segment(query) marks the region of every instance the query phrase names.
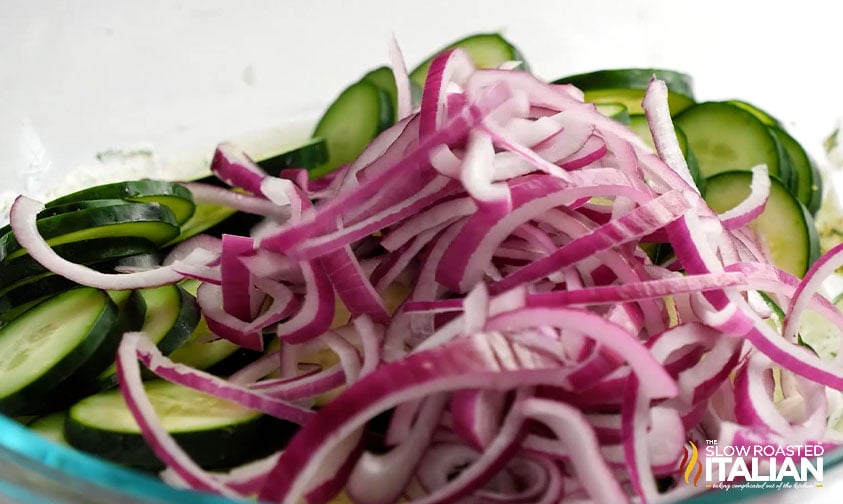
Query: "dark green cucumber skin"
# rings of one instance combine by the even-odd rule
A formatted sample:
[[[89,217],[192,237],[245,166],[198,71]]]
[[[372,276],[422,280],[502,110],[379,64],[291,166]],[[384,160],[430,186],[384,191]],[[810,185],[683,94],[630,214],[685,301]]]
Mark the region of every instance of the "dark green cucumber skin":
[[[192,194],[187,188],[177,183],[162,180],[148,179],[139,180],[125,181],[89,187],[55,199],[45,205],[46,209],[71,203],[76,203],[94,200],[109,199],[120,199],[128,201],[146,202],[148,197],[169,196],[181,199],[193,203]],[[180,215],[179,222],[184,222],[192,212],[188,211],[185,215]]]
[[[813,216],[818,210],[821,204],[823,185],[822,177],[816,164],[810,158],[804,149],[784,128],[777,126],[770,126],[771,131],[775,134],[791,162],[793,177],[792,191]]]
[[[328,161],[328,152],[327,143],[322,138],[314,138],[309,142],[299,147],[267,157],[258,161],[257,164],[266,172],[273,175],[278,175],[281,171],[289,169],[312,169]]]
[[[295,424],[264,415],[258,415],[253,419],[224,428],[201,431],[171,433],[174,439],[199,465],[208,470],[228,469],[269,455],[283,448],[298,428]],[[113,462],[146,471],[160,471],[165,467],[140,434],[100,430],[89,427],[79,422],[72,407],[65,423],[64,435],[70,445]]]
[[[152,179],[141,179],[130,181],[124,181],[90,187],[52,200],[45,205],[47,208],[68,203],[101,199],[127,199],[152,195],[171,195],[192,201],[192,195],[188,189],[177,183]]]
[[[118,311],[116,306],[104,292],[99,291],[103,297],[101,309],[93,325],[88,338],[81,344],[68,353],[55,365],[32,382],[10,395],[0,399],[0,413],[11,416],[20,415],[38,415],[44,413],[47,409],[45,403],[46,396],[60,383],[69,377],[87,361],[97,350],[118,321]],[[44,302],[62,302],[69,296],[74,296],[78,289],[72,289]],[[3,331],[14,328],[14,322],[4,326]],[[37,307],[30,312],[35,316],[41,316]],[[96,290],[85,287],[77,288],[92,291]]]
[[[388,96],[393,109],[393,123],[397,118],[397,87],[392,69],[387,66],[382,66],[369,71],[360,79],[371,83],[386,93]]]
[[[153,223],[161,230],[162,236],[140,236],[156,243],[163,243],[177,236],[179,232],[179,226],[171,210],[165,206],[155,203],[139,203],[127,202],[121,205],[88,208],[44,218],[37,221],[39,231],[46,240],[63,236],[75,232],[85,231],[93,227],[102,227],[102,237],[115,236],[136,236],[127,231],[120,231],[114,227],[132,223]],[[25,253],[11,231],[0,237],[0,262]]]
[[[80,241],[56,246],[54,250],[58,255],[72,262],[79,264],[89,265],[151,253],[156,250],[154,244],[145,238],[137,237],[114,237]],[[0,263],[0,293],[5,292],[30,278],[50,273],[47,269],[28,255],[23,255]]]
[[[168,355],[185,343],[198,325],[201,318],[201,312],[195,297],[177,284],[172,287],[177,291],[181,308],[175,323],[159,341],[156,346],[164,355]],[[141,297],[145,293],[141,291]]]
[[[326,139],[329,158],[327,162],[313,168],[309,171],[312,177],[323,176],[341,165],[352,162],[379,133],[394,124],[395,114],[388,94],[369,81],[358,81],[344,89],[323,114],[313,131],[312,137]],[[374,108],[367,111],[358,110],[356,106],[361,98],[367,99]],[[348,107],[352,108],[352,115],[350,118]]]
[[[36,303],[78,286],[78,284],[73,281],[57,275],[47,274],[47,275],[16,287],[0,296],[0,321],[12,321],[23,313]]]
[[[607,89],[646,89],[652,76],[664,81],[671,92],[683,95],[689,98],[694,99],[693,80],[691,76],[682,72],[667,69],[653,68],[623,68],[621,69],[608,69],[572,75],[560,78],[553,82],[557,84],[571,84],[582,90]]]
[[[644,112],[641,102],[653,76],[665,82],[668,90],[668,104],[672,117],[692,106],[695,102],[692,79],[689,75],[674,70],[654,68],[621,68],[619,69],[608,69],[568,76],[558,79],[553,83],[572,85],[582,90],[584,94],[585,101],[596,103],[618,101],[624,103],[632,114],[640,114]]]

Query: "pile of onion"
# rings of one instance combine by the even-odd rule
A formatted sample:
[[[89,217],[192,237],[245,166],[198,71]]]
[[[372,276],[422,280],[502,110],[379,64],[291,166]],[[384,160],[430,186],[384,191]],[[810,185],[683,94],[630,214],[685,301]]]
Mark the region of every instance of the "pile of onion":
[[[763,209],[770,190],[765,167],[756,167],[750,197],[724,215],[712,213],[693,183],[674,134],[663,82],[652,80],[643,103],[658,152],[654,152],[623,125],[600,114],[574,87],[546,83],[515,69],[475,69],[465,53],[453,49],[434,58],[418,110],[410,110],[406,74],[398,67],[400,121],[377,137],[357,160],[316,181],[300,169],[268,175],[232,144],[219,145],[211,171],[246,195],[192,185],[196,199],[221,201],[268,217],[247,236],[199,237],[180,245],[163,267],[147,271],[108,275],[66,262],[50,250],[34,226],[39,203],[21,196],[13,205],[11,223],[20,243],[41,263],[79,283],[102,288],[131,288],[158,285],[190,277],[203,280],[196,297],[213,332],[247,348],[262,349],[265,332],[276,334],[282,345],[228,378],[220,378],[170,361],[141,333],[125,334],[117,359],[120,387],[149,444],[168,467],[162,476],[172,484],[234,497],[254,497],[270,502],[327,502],[342,491],[358,503],[419,502],[617,502],[678,500],[702,489],[681,482],[680,464],[687,442],[714,439],[725,445],[819,443],[832,448],[837,442],[829,432],[826,388],[843,390],[843,365],[821,359],[795,341],[801,313],[811,308],[843,329],[843,316],[817,291],[824,278],[843,262],[839,248],[822,257],[801,280],[775,267],[749,224]],[[202,390],[301,426],[283,452],[222,474],[200,469],[161,427],[141,384],[140,363],[162,378]],[[766,291],[787,313],[782,332],[767,322],[772,312],[757,292]],[[653,264],[644,248],[656,243],[671,247],[675,257],[666,264]],[[772,369],[779,373],[789,406],[780,408],[773,398]],[[323,367],[305,363],[316,351],[336,354],[336,365]],[[332,390],[332,398],[316,410],[313,401]]]

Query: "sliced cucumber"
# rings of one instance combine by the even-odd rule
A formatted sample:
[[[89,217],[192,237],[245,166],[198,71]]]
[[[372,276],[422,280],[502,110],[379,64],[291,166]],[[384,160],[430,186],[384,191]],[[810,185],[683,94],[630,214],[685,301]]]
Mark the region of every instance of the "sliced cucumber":
[[[698,160],[702,176],[708,177],[725,171],[744,170],[748,171],[757,164],[766,164],[769,173],[787,183],[791,180],[790,166],[788,162],[782,160],[780,146],[775,136],[766,125],[745,109],[725,102],[706,102],[697,104],[685,110],[675,118],[675,122],[687,135],[689,144]]]
[[[283,447],[295,429],[293,425],[210,395],[164,381],[152,381],[145,385],[146,391],[163,426],[198,464],[208,469],[224,469],[266,456]],[[157,470],[163,467],[143,438],[139,428],[119,391],[113,390],[87,397],[70,408],[64,430],[68,443],[76,448],[118,463],[146,470]]]
[[[388,94],[369,81],[359,81],[346,88],[328,108],[314,129],[312,138],[324,138],[327,143],[329,160],[315,167],[310,171],[312,177],[319,177],[346,163],[353,161],[374,138],[379,133],[394,123],[394,113]]]
[[[44,301],[0,329],[0,377],[0,412],[8,415],[27,414],[32,406],[40,407],[41,400],[63,380],[70,376],[93,355],[112,330],[117,320],[117,308],[105,292],[90,288],[75,288]]]
[[[431,61],[438,54],[448,49],[459,48],[465,50],[477,68],[494,68],[508,61],[521,61],[523,68],[527,67],[526,62],[518,49],[501,35],[497,33],[482,33],[468,36],[452,43],[435,52],[409,74],[410,81],[423,88]]]
[[[771,177],[770,195],[762,214],[751,223],[750,227],[757,233],[775,265],[788,272],[801,277],[819,254],[819,240],[812,218],[804,207],[780,180]],[[723,212],[735,206],[748,196],[752,176],[751,172],[739,171],[721,172],[708,179],[705,200],[715,212]]]
[[[262,356],[262,352],[243,348],[236,344],[224,339],[219,338],[211,332],[203,317],[186,343],[173,352],[169,357],[174,361],[221,376],[225,376],[234,372],[246,364],[253,361]]]
[[[395,119],[397,120],[397,87],[392,69],[386,66],[381,66],[365,74],[362,79],[363,80],[370,82],[388,94],[392,105],[396,115]],[[420,102],[422,91],[422,86],[410,79],[410,90],[412,103],[416,104]]]
[[[689,107],[695,103],[692,79],[689,75],[673,70],[653,68],[628,68],[624,69],[610,69],[568,76],[558,79],[553,83],[572,84],[584,92],[586,101],[593,102],[620,102],[627,106],[630,114],[643,114],[641,103],[645,92],[653,75],[665,82],[668,88],[668,103],[671,115],[675,115]]]
[[[168,207],[155,203],[145,203],[128,202],[119,205],[88,208],[44,218],[38,220],[38,230],[51,246],[100,238],[121,237],[138,237],[147,239],[157,245],[168,242],[179,234],[179,226],[173,214]],[[0,261],[14,258],[26,254],[10,230],[0,238]]]
[[[57,254],[70,261],[79,264],[90,265],[152,252],[156,249],[148,239],[137,237],[119,237],[117,238],[104,238],[59,245],[54,249]],[[23,283],[39,278],[50,272],[28,254],[0,263],[0,294],[7,292]]]
[[[780,121],[764,110],[751,103],[742,100],[730,99],[725,102],[738,107],[751,113],[763,123],[769,126],[780,126]]]
[[[184,289],[176,285],[166,285],[161,287],[142,289],[135,291],[145,307],[145,315],[138,329],[146,334],[164,355],[168,355],[184,344],[199,324],[201,314],[195,298]],[[116,377],[116,366],[112,363],[99,373],[97,380],[100,388],[109,388],[117,384]]]
[[[126,290],[122,291],[108,291],[107,293],[118,309],[118,317],[112,329],[105,337],[92,355],[75,371],[46,395],[44,402],[44,411],[53,411],[66,408],[79,399],[100,390],[101,388],[98,378],[103,371],[113,365],[118,348],[124,333],[128,331],[139,331],[148,312],[143,298],[137,291]]]
[[[192,195],[188,189],[178,183],[151,179],[144,179],[106,184],[88,188],[55,199],[46,204],[46,208],[72,203],[104,199],[121,199],[129,201],[158,203],[170,208],[179,224],[185,222],[193,214],[194,206]]]
[[[777,126],[770,126],[770,130],[774,133],[789,158],[793,174],[792,190],[801,203],[806,207],[811,214],[815,214],[820,208],[822,196],[822,178],[817,166],[810,158],[802,146],[786,131],[782,128]]]
[[[33,422],[28,425],[30,429],[40,435],[58,444],[67,445],[64,435],[64,427],[67,411],[59,411],[36,418]]]
[[[381,66],[366,73],[361,80],[366,81],[371,83],[386,93],[389,97],[390,102],[393,108],[394,115],[397,111],[397,87],[392,69],[386,66]],[[392,121],[396,120],[395,114]]]
[[[312,169],[328,161],[328,151],[327,142],[322,138],[313,138],[301,144],[285,149],[278,153],[270,155],[257,162],[260,167],[270,174],[276,175],[283,170],[293,168],[308,169]]]
[[[18,317],[27,310],[38,303],[50,297],[79,285],[61,276],[46,273],[29,282],[21,284],[3,293],[0,297],[0,321],[11,321]]]

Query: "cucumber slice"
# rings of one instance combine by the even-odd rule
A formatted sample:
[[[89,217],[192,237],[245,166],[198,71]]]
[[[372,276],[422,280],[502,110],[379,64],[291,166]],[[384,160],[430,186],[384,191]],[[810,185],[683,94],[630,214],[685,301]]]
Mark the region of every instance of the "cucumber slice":
[[[146,383],[146,391],[163,426],[198,464],[208,469],[223,469],[232,467],[266,456],[283,447],[295,429],[294,425],[201,392],[160,380]],[[67,442],[76,448],[118,463],[145,470],[160,470],[163,466],[146,443],[139,428],[119,391],[113,390],[87,397],[70,408],[64,430]]]
[[[751,103],[742,100],[730,99],[725,102],[738,107],[749,112],[765,124],[769,126],[781,126],[780,121],[764,110]]]
[[[225,376],[234,372],[263,355],[262,352],[243,348],[236,344],[224,339],[219,338],[211,332],[203,317],[194,331],[186,342],[169,356],[171,360],[221,376]]]
[[[760,216],[750,223],[750,227],[757,233],[775,265],[782,269],[800,277],[804,275],[810,265],[819,255],[819,240],[812,218],[804,207],[780,180],[771,177],[770,195],[764,210]],[[708,179],[705,200],[714,211],[719,213],[734,207],[748,195],[752,174],[744,171],[731,171],[720,173]]]
[[[698,161],[692,150],[688,144],[687,136],[680,127],[674,126],[677,139],[681,151],[685,158],[689,170],[694,181],[701,193],[705,194],[706,179],[701,175]],[[655,146],[646,117],[642,114],[629,115],[629,127],[635,132],[637,136],[643,140],[655,151]]]
[[[397,120],[397,88],[392,69],[386,66],[381,66],[365,74],[361,80],[370,82],[388,94],[395,113],[394,120]],[[422,86],[410,79],[410,86],[411,100],[413,104],[419,104],[422,93]]]
[[[60,256],[72,262],[79,264],[91,265],[153,252],[156,248],[148,239],[136,237],[119,237],[88,240],[56,246],[54,250]],[[7,292],[23,283],[37,279],[50,272],[28,254],[0,263],[0,294]]]
[[[328,161],[328,151],[327,142],[322,138],[313,138],[299,145],[284,150],[278,153],[270,155],[256,163],[267,172],[276,175],[283,170],[293,168],[312,169]]]
[[[690,107],[676,117],[674,122],[687,134],[689,145],[698,159],[702,176],[709,177],[725,171],[744,170],[748,171],[757,164],[766,164],[770,174],[787,183],[791,180],[790,164],[782,161],[780,146],[775,136],[766,125],[745,109],[725,102],[705,102]]]
[[[127,202],[119,205],[88,208],[44,218],[38,220],[38,229],[49,244],[53,246],[93,239],[115,237],[138,237],[147,239],[157,245],[168,242],[179,234],[178,224],[172,212],[168,207],[155,203],[143,203]],[[8,260],[26,254],[10,231],[0,237],[0,261]]]
[[[675,115],[694,104],[693,82],[691,77],[684,73],[672,70],[653,68],[628,68],[624,69],[610,69],[573,75],[558,79],[553,83],[564,84],[571,84],[584,91],[586,101],[593,102],[620,102],[627,106],[630,114],[643,114],[641,103],[650,80],[654,76],[664,81],[668,88],[668,103],[671,115]]]
[[[477,68],[494,68],[508,61],[521,61],[524,68],[528,67],[522,55],[514,45],[498,33],[481,33],[468,36],[452,43],[435,52],[409,74],[410,80],[419,86],[423,87],[431,61],[438,54],[446,50],[454,48],[464,49]]]
[[[630,125],[630,115],[628,109],[625,104],[613,102],[602,102],[600,103],[595,103],[595,106],[600,113],[623,124]]]
[[[151,179],[126,181],[101,185],[88,188],[57,198],[46,204],[46,209],[70,203],[76,203],[88,200],[111,199],[121,199],[129,201],[158,203],[170,208],[179,224],[183,223],[193,214],[194,206],[192,195],[188,189],[178,183]]]
[[[94,353],[71,375],[47,394],[41,411],[54,411],[58,409],[64,409],[83,397],[101,390],[98,377],[104,370],[113,365],[118,348],[124,333],[128,331],[136,331],[140,329],[147,314],[147,308],[142,297],[137,291],[123,290],[106,292],[117,307],[118,318],[112,329],[105,337]]]
[[[388,96],[394,112],[393,121],[396,121],[397,107],[397,87],[392,69],[387,66],[381,66],[366,73],[361,80],[369,82],[385,92]]]
[[[117,319],[117,308],[104,291],[90,288],[75,288],[44,301],[0,329],[0,382],[0,412],[8,415],[25,414],[31,406],[39,407],[44,396],[63,380],[70,376],[93,355],[114,327]]]
[[[184,344],[199,324],[201,314],[195,298],[184,289],[176,285],[167,285],[159,287],[144,289],[140,289],[135,292],[145,307],[145,315],[139,327],[161,351],[164,355],[168,355]],[[105,370],[101,370],[97,379],[100,388],[108,388],[117,385],[116,370],[112,356],[111,363]]]
[[[793,177],[792,191],[799,200],[808,210],[811,214],[815,214],[820,208],[822,196],[822,177],[817,166],[810,158],[802,146],[785,130],[778,126],[770,125],[770,129],[777,138],[789,158],[792,169]]]
[[[395,115],[388,94],[369,81],[359,81],[346,88],[328,108],[313,131],[312,138],[324,138],[327,143],[329,160],[313,168],[310,172],[312,177],[319,177],[342,165],[353,161],[374,138],[379,133],[393,124]]]
[[[33,422],[28,425],[30,429],[40,435],[58,444],[67,445],[64,435],[64,427],[67,411],[59,411],[36,418]]]
[[[29,282],[24,283],[5,292],[0,297],[0,321],[12,321],[36,304],[44,300],[79,285],[74,282],[61,276],[47,273]]]

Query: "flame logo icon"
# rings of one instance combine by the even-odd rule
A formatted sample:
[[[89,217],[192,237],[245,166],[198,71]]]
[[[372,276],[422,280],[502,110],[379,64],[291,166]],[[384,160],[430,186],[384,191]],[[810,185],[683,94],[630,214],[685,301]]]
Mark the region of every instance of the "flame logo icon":
[[[684,472],[684,480],[687,484],[691,484],[697,486],[703,472],[702,464],[699,459],[699,453],[697,447],[693,441],[689,441],[687,446],[684,449],[684,454],[680,464],[680,470]],[[694,472],[693,483],[692,483],[690,478]]]

